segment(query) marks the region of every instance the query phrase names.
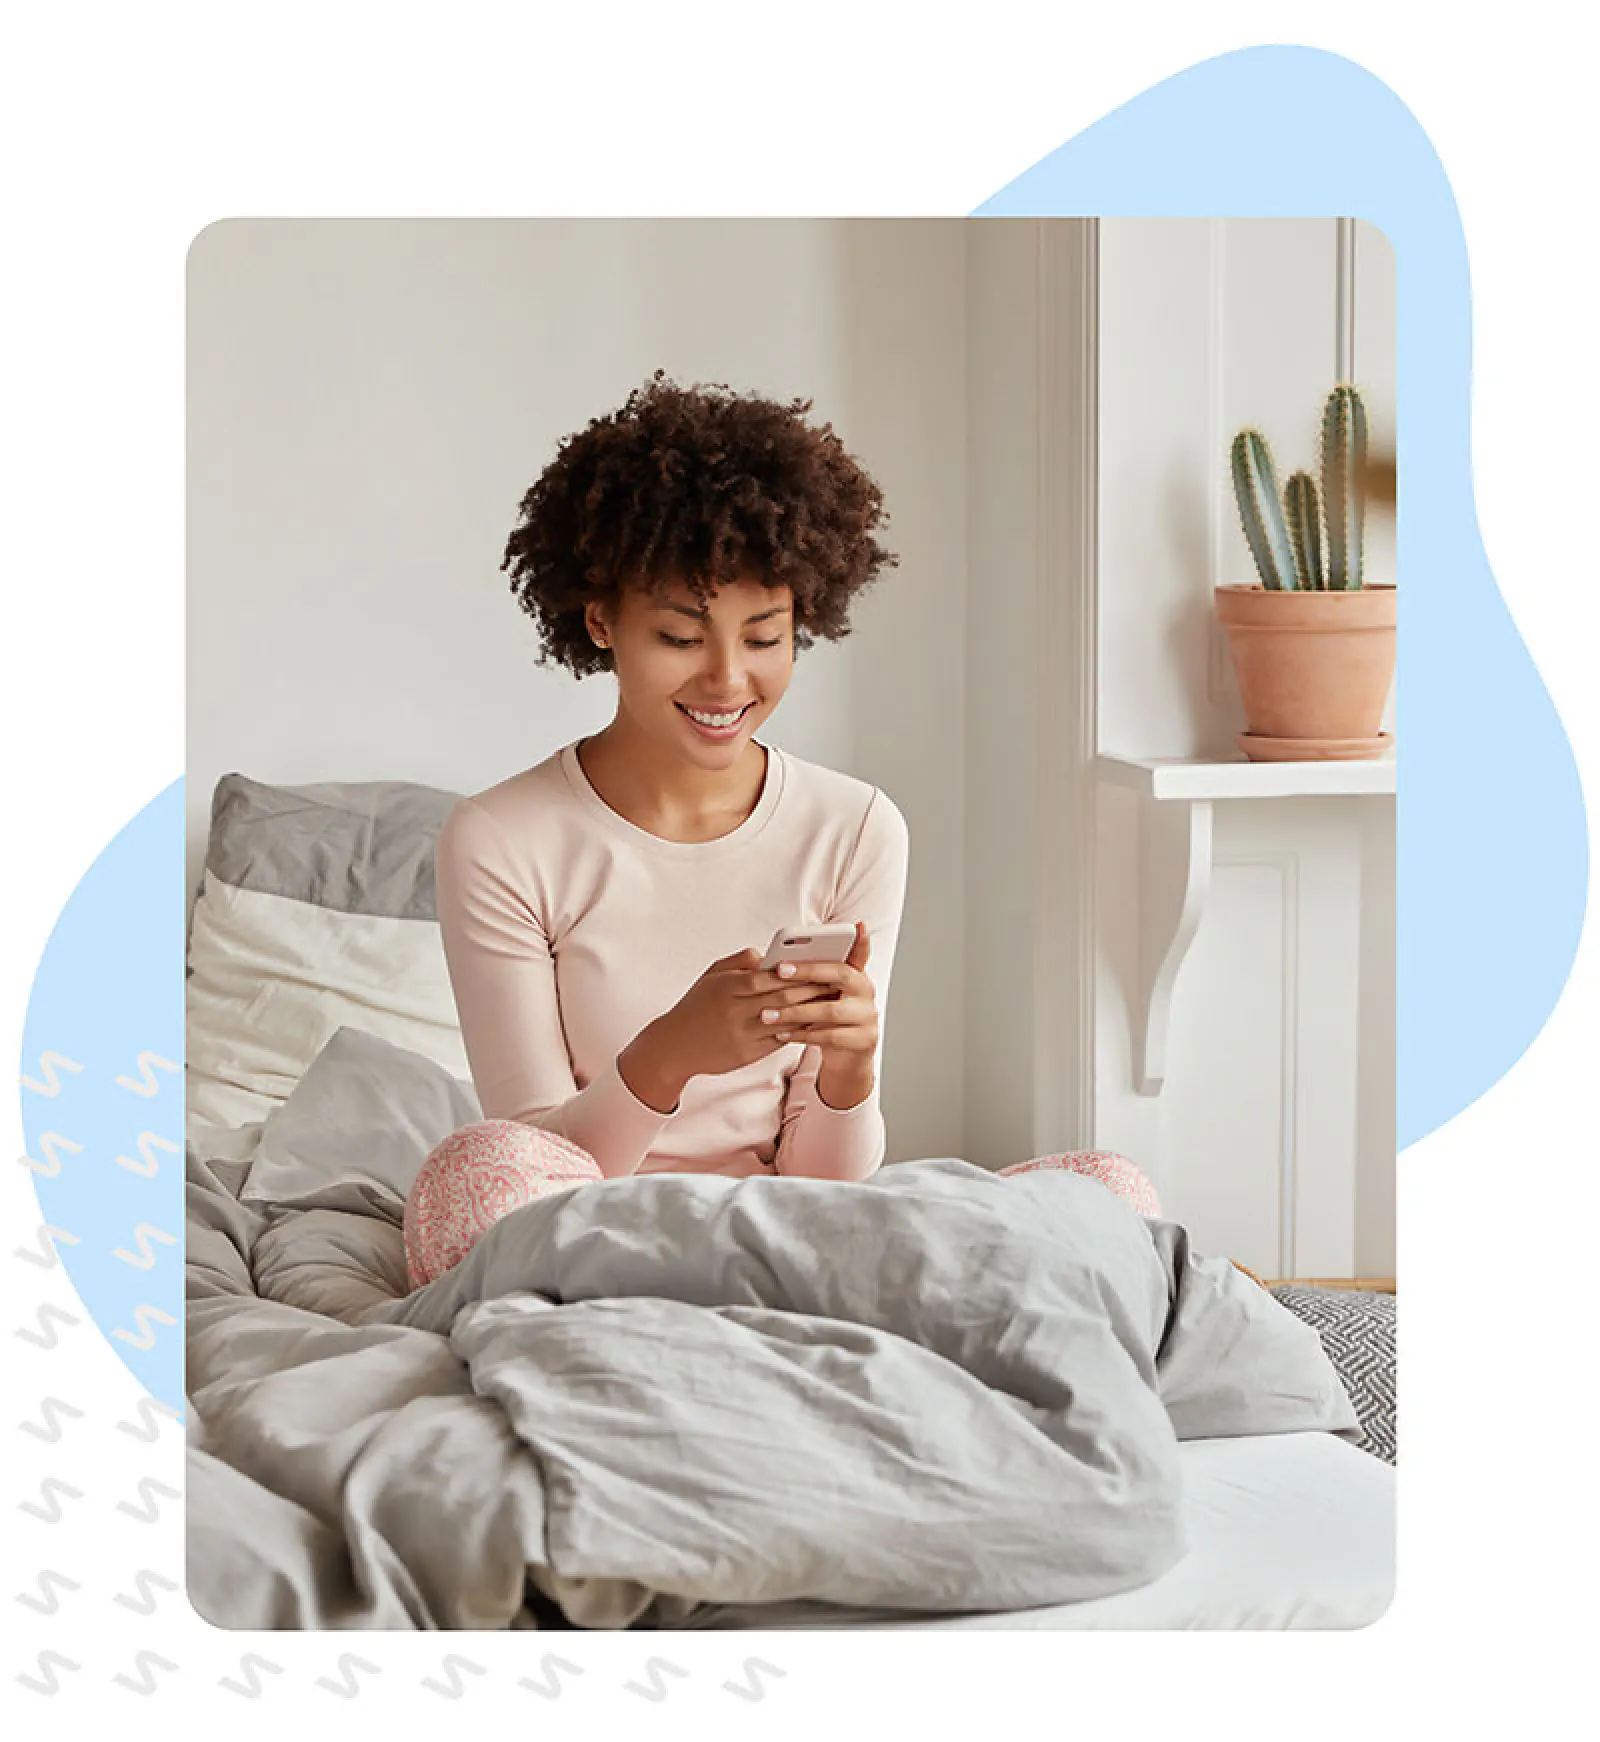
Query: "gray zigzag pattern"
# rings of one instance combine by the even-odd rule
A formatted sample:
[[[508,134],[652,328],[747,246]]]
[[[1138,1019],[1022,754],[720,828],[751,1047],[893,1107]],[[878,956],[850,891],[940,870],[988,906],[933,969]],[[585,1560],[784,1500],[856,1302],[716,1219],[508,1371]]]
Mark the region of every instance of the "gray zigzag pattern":
[[[487,1667],[475,1662],[458,1653],[448,1653],[441,1662],[441,1669],[447,1680],[442,1682],[433,1678],[424,1678],[422,1685],[446,1698],[457,1699],[462,1697],[466,1686],[459,1671],[465,1670],[476,1676],[488,1674]]]
[[[144,1523],[154,1523],[161,1514],[156,1498],[178,1499],[182,1496],[180,1490],[149,1476],[140,1479],[135,1488],[143,1503],[137,1507],[128,1501],[119,1501],[116,1509]]]
[[[241,1680],[229,1677],[219,1677],[219,1685],[244,1697],[253,1699],[261,1697],[263,1686],[258,1670],[275,1675],[283,1673],[282,1666],[254,1652],[247,1652],[240,1659]]]
[[[14,1248],[14,1255],[38,1268],[51,1269],[56,1268],[60,1262],[57,1246],[80,1244],[79,1237],[67,1231],[41,1222],[36,1231],[36,1248],[21,1246]]]
[[[77,1671],[82,1667],[79,1663],[54,1650],[47,1650],[38,1654],[36,1660],[40,1674],[36,1677],[21,1672],[15,1679],[24,1686],[38,1693],[53,1696],[61,1691],[61,1682],[55,1672],[57,1668],[69,1671]]]
[[[628,1681],[623,1684],[626,1689],[646,1699],[656,1702],[666,1699],[670,1691],[663,1678],[668,1673],[678,1677],[687,1677],[690,1672],[682,1666],[657,1656],[650,1656],[644,1666],[649,1685]]]
[[[37,1331],[25,1327],[15,1330],[14,1335],[20,1339],[46,1350],[53,1350],[60,1342],[60,1335],[54,1326],[75,1327],[83,1322],[78,1316],[51,1303],[46,1303],[36,1308]]]
[[[559,1698],[565,1691],[557,1672],[564,1672],[570,1676],[581,1676],[584,1672],[582,1667],[563,1657],[548,1652],[540,1659],[540,1667],[544,1677],[542,1682],[529,1677],[519,1678],[519,1685],[546,1699]]]
[[[159,1604],[153,1592],[158,1589],[168,1592],[178,1590],[176,1582],[150,1569],[143,1569],[135,1574],[133,1582],[136,1595],[125,1592],[118,1593],[112,1601],[140,1615],[152,1615]]]
[[[40,1484],[39,1494],[45,1505],[29,1501],[18,1502],[18,1508],[47,1523],[54,1524],[59,1522],[64,1514],[59,1498],[83,1499],[83,1491],[54,1476],[47,1476]]]
[[[136,1407],[139,1423],[120,1421],[116,1424],[120,1431],[147,1443],[153,1443],[160,1434],[160,1422],[163,1418],[177,1422],[182,1420],[181,1412],[164,1403],[146,1395],[140,1398]]]
[[[61,1600],[56,1591],[74,1592],[82,1588],[79,1582],[56,1570],[46,1569],[37,1574],[37,1582],[40,1595],[36,1597],[26,1592],[17,1593],[15,1601],[44,1615],[49,1616],[56,1614],[61,1607]]]
[[[358,1669],[370,1674],[382,1674],[381,1667],[352,1653],[344,1653],[339,1656],[336,1666],[340,1673],[340,1680],[336,1681],[327,1677],[318,1678],[317,1685],[343,1698],[354,1698],[362,1691],[354,1672]]]
[[[61,1423],[69,1419],[83,1419],[84,1412],[62,1398],[47,1395],[38,1406],[42,1423],[24,1420],[17,1424],[19,1430],[50,1444],[59,1443],[65,1433]]]
[[[158,1683],[152,1671],[158,1668],[170,1673],[178,1670],[177,1664],[153,1651],[143,1650],[136,1653],[133,1667],[138,1673],[138,1680],[123,1672],[111,1678],[117,1683],[143,1696],[148,1696],[155,1693]]]
[[[742,1683],[730,1679],[721,1684],[726,1691],[748,1701],[759,1702],[765,1698],[767,1692],[760,1681],[763,1674],[776,1678],[786,1677],[786,1671],[764,1659],[747,1656],[742,1666],[746,1680]]]

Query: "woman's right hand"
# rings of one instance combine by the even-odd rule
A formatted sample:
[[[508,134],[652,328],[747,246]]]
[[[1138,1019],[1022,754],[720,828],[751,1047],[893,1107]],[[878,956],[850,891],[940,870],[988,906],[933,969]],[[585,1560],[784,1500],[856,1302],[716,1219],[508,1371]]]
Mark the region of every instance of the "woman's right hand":
[[[693,1076],[723,1074],[771,1056],[791,1039],[782,1022],[763,1021],[762,1010],[778,1010],[832,995],[811,984],[792,981],[760,968],[761,952],[748,948],[713,962],[674,1006],[642,1031],[619,1057],[619,1068],[635,1096],[660,1112],[675,1111],[685,1083]]]

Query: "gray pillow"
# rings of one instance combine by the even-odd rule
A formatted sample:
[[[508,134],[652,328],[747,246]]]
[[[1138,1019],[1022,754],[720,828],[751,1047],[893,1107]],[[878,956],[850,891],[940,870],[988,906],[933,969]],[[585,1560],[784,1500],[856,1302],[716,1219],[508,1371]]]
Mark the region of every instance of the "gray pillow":
[[[454,1131],[483,1118],[473,1087],[427,1058],[358,1029],[344,1025],[320,1051],[286,1101],[265,1120],[241,1199],[294,1207],[376,1212],[398,1222],[413,1181],[430,1151]]]
[[[458,794],[406,781],[334,782],[280,787],[230,772],[215,787],[205,869],[223,882],[343,912],[406,919],[436,919],[433,843]]]
[[[1393,1465],[1397,1462],[1397,1398],[1395,1348],[1396,1300],[1393,1294],[1363,1290],[1319,1288],[1283,1282],[1270,1290],[1281,1303],[1316,1330],[1322,1345],[1354,1405],[1361,1429],[1360,1447]]]

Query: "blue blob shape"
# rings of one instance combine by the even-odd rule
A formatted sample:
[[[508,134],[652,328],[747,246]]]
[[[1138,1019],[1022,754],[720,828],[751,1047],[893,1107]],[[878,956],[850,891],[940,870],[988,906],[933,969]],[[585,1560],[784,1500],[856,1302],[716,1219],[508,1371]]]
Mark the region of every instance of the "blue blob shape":
[[[1270,46],[1227,53],[1169,78],[1087,129],[980,206],[974,216],[1354,216],[1383,230],[1396,255],[1399,476],[1397,722],[1397,1141],[1402,1150],[1446,1123],[1507,1073],[1538,1034],[1565,987],[1583,925],[1588,874],[1587,828],[1578,768],[1557,714],[1497,589],[1476,529],[1470,465],[1470,287],[1464,239],[1449,183],[1424,131],[1392,90],[1354,62],[1316,49]]]
[[[1218,57],[1167,80],[1073,139],[979,208],[975,216],[1358,216],[1385,231],[1397,257],[1401,472],[1397,921],[1398,1141],[1404,1149],[1461,1111],[1509,1070],[1541,1029],[1566,982],[1582,927],[1589,860],[1583,799],[1570,744],[1492,580],[1473,517],[1469,445],[1470,299],[1464,239],[1445,175],[1423,131],[1391,90],[1353,62],[1314,49],[1258,48]],[[24,1028],[22,1119],[44,1221],[78,1239],[60,1254],[82,1301],[133,1374],[158,1401],[181,1410],[184,859],[183,780],[154,798],[100,854],[65,906],[40,961]],[[1315,117],[1339,113],[1338,141]]]
[[[60,1258],[87,1310],[134,1376],[154,1398],[176,1411],[183,1409],[183,1038],[185,899],[183,783],[180,778],[143,808],[102,851],[76,887],[51,932],[36,974],[24,1027],[21,1101],[24,1132],[44,1222],[76,1240],[56,1242]]]

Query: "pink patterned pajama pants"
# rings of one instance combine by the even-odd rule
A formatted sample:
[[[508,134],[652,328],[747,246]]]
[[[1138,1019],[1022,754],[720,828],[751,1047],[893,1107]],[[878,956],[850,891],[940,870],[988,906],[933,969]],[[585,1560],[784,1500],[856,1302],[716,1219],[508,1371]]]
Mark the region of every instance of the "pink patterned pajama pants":
[[[586,1151],[555,1135],[511,1121],[487,1119],[461,1128],[443,1141],[426,1158],[411,1189],[404,1213],[404,1244],[411,1288],[422,1287],[459,1263],[489,1228],[505,1215],[543,1195],[603,1179],[599,1166]],[[1149,1179],[1126,1158],[1108,1151],[1088,1151],[1035,1158],[998,1171],[1002,1177],[1040,1170],[1073,1171],[1095,1178],[1145,1216],[1160,1216],[1159,1202]]]

